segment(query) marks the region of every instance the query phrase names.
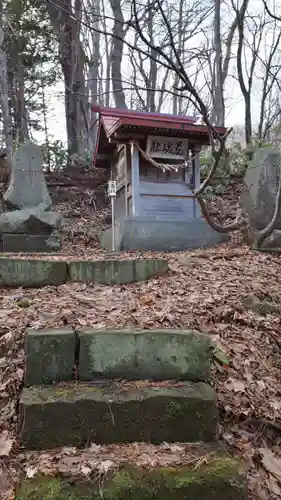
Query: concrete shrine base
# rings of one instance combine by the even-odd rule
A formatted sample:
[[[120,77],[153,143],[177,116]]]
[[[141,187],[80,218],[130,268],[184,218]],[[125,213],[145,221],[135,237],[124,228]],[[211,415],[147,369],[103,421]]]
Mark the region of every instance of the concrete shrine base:
[[[179,251],[191,248],[197,248],[210,247],[228,241],[229,235],[219,233],[213,230],[204,219],[175,220],[174,218],[162,220],[157,220],[151,217],[137,216],[139,217],[128,217],[121,221],[116,223],[115,230],[115,242],[116,250],[136,250],[147,251],[152,250],[170,252]],[[100,238],[100,242],[103,247],[108,250],[112,250],[112,229],[111,227],[102,232]]]

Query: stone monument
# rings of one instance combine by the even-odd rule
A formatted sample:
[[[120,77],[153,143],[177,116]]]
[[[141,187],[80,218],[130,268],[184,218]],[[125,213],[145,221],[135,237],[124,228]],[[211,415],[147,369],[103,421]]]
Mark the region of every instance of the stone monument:
[[[266,227],[272,219],[275,209],[277,192],[278,192],[279,179],[281,164],[281,153],[271,148],[258,149],[254,157],[246,171],[244,179],[244,187],[241,201],[243,210],[246,212],[251,226],[254,230],[260,230]],[[281,216],[277,222],[276,229],[281,230]]]
[[[243,192],[241,198],[241,203],[243,210],[247,215],[253,238],[258,232],[266,227],[272,219],[275,209],[278,190],[281,165],[281,156],[280,152],[271,148],[257,149],[257,151],[245,174],[244,181]],[[268,238],[265,246],[272,248],[281,248],[281,218],[279,215],[275,229]]]
[[[0,214],[0,230],[2,251],[7,252],[52,252],[60,249],[60,239],[57,235],[62,223],[62,216],[57,212],[51,211],[51,201],[47,187],[43,170],[41,150],[38,146],[31,142],[26,142],[19,147],[13,158],[9,187],[3,197],[3,200],[10,211]]]

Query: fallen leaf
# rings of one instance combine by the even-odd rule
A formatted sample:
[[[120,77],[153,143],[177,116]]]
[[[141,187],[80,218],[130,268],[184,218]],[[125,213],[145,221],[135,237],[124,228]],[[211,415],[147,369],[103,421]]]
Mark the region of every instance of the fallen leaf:
[[[242,381],[235,379],[229,379],[226,381],[226,385],[228,389],[233,391],[236,393],[243,393],[245,390],[245,383]]]
[[[1,432],[0,437],[0,456],[3,457],[8,457],[12,449],[14,442],[14,440],[9,437],[9,435],[8,431],[5,430]]]
[[[265,469],[272,474],[277,481],[281,484],[281,459],[277,458],[273,452],[270,449],[266,448],[260,448],[259,451],[261,453],[262,459],[262,463]]]
[[[31,479],[36,476],[37,472],[38,472],[38,468],[33,466],[29,466],[28,468],[27,466],[26,473],[26,477],[29,479]]]
[[[97,468],[99,473],[101,474],[105,474],[110,470],[114,468],[115,464],[110,460],[105,460],[100,463]]]
[[[270,475],[266,482],[267,486],[269,491],[278,497],[280,497],[281,499],[281,489],[276,479],[270,473]]]
[[[81,467],[81,469],[80,469],[83,475],[85,476],[89,476],[91,473],[92,472],[92,468],[88,466],[82,464]]]
[[[9,315],[14,312],[14,309],[10,309],[6,308],[8,309],[0,309],[0,319],[4,319],[5,318]]]
[[[226,356],[224,352],[220,349],[216,348],[213,351],[213,357],[222,365],[226,367],[230,366],[229,365],[229,361]]]

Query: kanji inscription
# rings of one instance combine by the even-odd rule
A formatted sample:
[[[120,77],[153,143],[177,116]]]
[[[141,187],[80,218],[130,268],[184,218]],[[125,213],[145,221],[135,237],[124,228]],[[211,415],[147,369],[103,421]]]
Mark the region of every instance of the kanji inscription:
[[[154,136],[148,136],[147,143],[147,148],[146,152],[149,156],[154,157],[164,158],[185,159],[185,150],[187,150],[187,141],[188,140],[174,137]]]

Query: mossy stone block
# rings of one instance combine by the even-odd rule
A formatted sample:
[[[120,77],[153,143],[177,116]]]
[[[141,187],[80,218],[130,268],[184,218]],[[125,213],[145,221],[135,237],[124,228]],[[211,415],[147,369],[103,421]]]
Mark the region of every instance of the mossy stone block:
[[[123,384],[119,382],[101,380],[87,384],[64,384],[60,386],[23,388],[20,400],[20,413],[24,415],[21,442],[26,448],[39,450],[64,446],[81,446],[92,441],[102,444],[142,441],[158,444],[164,441],[170,442],[179,441],[192,442],[203,441],[207,442],[214,441],[217,436],[217,424],[218,416],[215,391],[208,384],[185,382],[165,385],[157,383],[150,385],[131,383]]]
[[[33,500],[37,499],[60,500],[181,500],[185,499],[192,500],[247,500],[247,492],[246,477],[242,466],[238,461],[226,455],[222,456],[213,455],[212,459],[200,467],[195,468],[191,466],[166,468],[151,468],[147,470],[129,464],[125,464],[117,470],[108,472],[103,479],[102,486],[98,480],[81,479],[77,481],[70,481],[66,478],[58,478],[43,476],[30,480],[25,481],[20,487],[16,496],[16,500]]]
[[[93,261],[72,261],[68,262],[68,280],[77,282],[96,283],[108,285],[120,284],[124,284],[133,282],[146,280],[156,275],[165,273],[168,269],[168,262],[164,259],[147,259],[135,260],[132,259],[128,260],[115,260]]]
[[[98,376],[106,378],[147,379],[158,380],[167,380],[172,379],[200,381],[206,381],[210,376],[210,370],[212,354],[210,338],[202,333],[190,330],[174,330],[170,329],[142,330],[138,329],[128,330],[110,330],[82,329],[78,334],[80,342],[79,373],[80,380],[88,381]]]
[[[70,328],[56,328],[58,329],[34,330],[29,330],[26,335],[25,346],[26,359],[25,382],[25,386],[35,385],[50,384],[57,382],[69,381],[73,379],[73,371],[75,355],[76,341],[74,330]]]
[[[56,286],[65,283],[67,272],[67,265],[65,261],[28,259],[0,258],[0,285],[8,287],[17,287],[21,286],[26,287],[39,287],[48,285],[52,285]]]

